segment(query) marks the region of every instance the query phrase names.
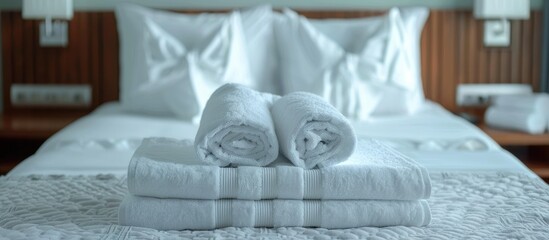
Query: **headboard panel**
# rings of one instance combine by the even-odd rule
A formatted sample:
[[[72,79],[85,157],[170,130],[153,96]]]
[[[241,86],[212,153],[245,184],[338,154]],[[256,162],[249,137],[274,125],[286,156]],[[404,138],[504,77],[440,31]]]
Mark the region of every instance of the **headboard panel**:
[[[542,12],[538,11],[531,12],[530,19],[525,21],[512,21],[512,35],[511,46],[505,48],[483,47],[483,22],[473,18],[471,11],[432,11],[422,35],[422,75],[426,97],[439,102],[444,106],[452,110],[456,110],[455,99],[455,90],[458,83],[520,83],[531,84],[535,91],[539,89],[541,57],[540,52],[542,36]]]
[[[11,83],[64,84],[79,84],[86,83],[92,85],[92,106],[84,111],[88,111],[104,102],[118,99],[118,38],[116,30],[116,21],[112,12],[75,12],[73,18],[69,23],[69,45],[64,48],[56,48],[40,47],[38,41],[38,29],[39,21],[22,20],[20,12],[1,12],[2,25],[3,83],[4,108],[5,112],[18,111],[25,111],[29,109],[18,109],[11,106],[9,92]]]
[[[450,110],[457,110],[455,103],[455,90],[458,83],[529,83],[537,90],[539,86],[540,65],[541,59],[540,53],[542,30],[542,12],[538,10],[532,11],[529,20],[512,22],[512,42],[509,48],[487,48],[482,45],[482,22],[473,18],[471,10],[432,10],[422,34],[421,49],[422,76],[425,94],[427,98],[438,102]],[[76,12],[69,24],[69,46],[65,48],[45,48],[38,46],[38,21],[22,20],[20,12],[1,12],[2,40],[4,108],[5,112],[29,111],[11,106],[9,99],[9,91],[11,83],[43,83],[48,84],[61,83],[66,84],[89,83],[93,89],[93,106],[83,110],[88,111],[104,102],[118,99],[118,80],[119,76],[118,41],[115,18],[113,12]],[[341,11],[298,11],[303,15],[313,18],[353,18],[377,15],[383,12],[366,10],[350,11]]]

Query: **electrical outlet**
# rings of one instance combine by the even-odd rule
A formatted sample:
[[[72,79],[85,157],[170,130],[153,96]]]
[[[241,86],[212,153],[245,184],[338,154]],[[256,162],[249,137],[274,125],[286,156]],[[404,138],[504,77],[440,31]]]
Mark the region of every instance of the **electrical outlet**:
[[[456,102],[458,106],[484,106],[489,105],[492,97],[497,95],[514,94],[532,94],[532,87],[527,84],[459,84],[456,91]]]
[[[86,107],[91,105],[91,87],[88,85],[51,85],[29,84],[15,84],[11,86],[11,103],[15,106],[56,106],[79,107]]]

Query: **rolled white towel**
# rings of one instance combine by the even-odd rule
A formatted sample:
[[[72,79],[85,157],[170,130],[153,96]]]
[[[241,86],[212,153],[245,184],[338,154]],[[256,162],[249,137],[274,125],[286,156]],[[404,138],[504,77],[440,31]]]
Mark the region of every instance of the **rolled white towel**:
[[[495,96],[492,100],[492,106],[495,106],[499,108],[510,109],[521,109],[525,111],[536,112],[540,112],[549,113],[549,96],[545,93],[537,93],[539,94],[517,95],[507,95]]]
[[[426,169],[411,159],[404,156],[395,150],[375,140],[359,140],[355,154],[350,156],[349,160],[331,167],[319,169],[305,169],[294,166],[286,159],[279,159],[266,167],[239,166],[238,168],[225,168],[207,165],[196,158],[191,141],[165,138],[148,138],[143,140],[130,161],[127,179],[129,193],[134,195],[164,198],[209,199],[234,198],[250,200],[271,199],[331,199],[348,200],[352,199],[403,200],[413,200],[429,198],[431,191],[431,182]]]
[[[220,166],[235,165],[264,166],[275,160],[278,155],[279,148],[270,111],[274,95],[263,94],[238,84],[225,84],[214,92],[206,104],[195,140],[195,148],[200,159],[207,163]]]
[[[320,97],[313,94],[302,92],[295,92],[287,95],[274,102],[272,109],[272,114],[281,151],[294,165],[304,168],[309,169],[316,167],[325,167],[333,165],[346,160],[354,151],[356,143],[356,136],[348,120],[336,109]]]
[[[540,134],[544,132],[547,126],[548,119],[546,115],[542,113],[529,110],[506,109],[499,107],[489,107],[486,112],[484,119],[487,125],[493,127],[512,130],[521,131],[531,134]]]
[[[337,228],[403,226],[424,226],[429,224],[431,219],[431,212],[426,200],[410,201],[343,200],[326,201],[314,200],[264,200],[260,201],[244,200],[199,200],[165,199],[142,197],[127,195],[120,205],[119,212],[119,224],[132,226],[153,228],[159,230],[201,230],[228,227],[310,227]]]

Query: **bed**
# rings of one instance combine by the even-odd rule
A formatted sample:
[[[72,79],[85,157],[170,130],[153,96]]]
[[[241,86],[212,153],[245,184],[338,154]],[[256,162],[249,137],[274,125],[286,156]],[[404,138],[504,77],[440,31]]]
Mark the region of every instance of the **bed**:
[[[434,102],[426,101],[416,106],[413,112],[402,114],[382,114],[354,120],[352,124],[358,138],[373,138],[386,143],[412,158],[427,168],[433,183],[432,195],[429,201],[432,213],[432,223],[425,227],[392,227],[378,228],[368,227],[344,229],[304,228],[237,228],[231,227],[206,231],[159,231],[153,229],[118,225],[118,207],[127,191],[125,174],[131,157],[143,138],[158,136],[194,139],[198,126],[192,119],[184,120],[176,116],[161,116],[129,111],[122,95],[122,102],[112,102],[104,104],[91,113],[66,127],[47,140],[35,154],[22,162],[0,180],[0,238],[13,239],[61,238],[108,239],[221,238],[239,239],[243,238],[376,239],[549,239],[549,186],[512,155],[501,147],[475,126],[449,112]]]
[[[92,113],[78,120],[60,131],[46,141],[35,154],[15,167],[7,176],[23,176],[31,174],[46,175],[74,175],[107,173],[112,174],[124,174],[133,152],[138,146],[142,138],[158,136],[193,139],[197,130],[196,124],[171,118],[147,116],[124,112],[119,103],[111,102],[100,107]],[[415,158],[431,170],[446,171],[460,169],[464,171],[502,171],[521,172],[532,176],[536,176],[514,157],[501,148],[491,139],[479,129],[432,102],[427,102],[423,109],[414,115],[406,116],[394,116],[373,118],[367,121],[352,123],[359,137],[379,139]]]

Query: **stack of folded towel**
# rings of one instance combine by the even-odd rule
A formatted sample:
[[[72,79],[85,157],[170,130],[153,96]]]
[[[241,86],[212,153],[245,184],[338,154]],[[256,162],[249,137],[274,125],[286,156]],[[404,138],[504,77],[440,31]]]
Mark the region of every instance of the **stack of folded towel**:
[[[485,121],[487,125],[494,127],[512,130],[521,131],[532,134],[542,134],[549,126],[549,95],[542,93],[537,94],[521,95],[505,95],[494,97],[491,105],[487,110],[485,114]]]
[[[426,170],[415,162],[392,149],[374,140],[357,140],[351,127],[345,118],[320,98],[308,94],[296,93],[281,97],[262,94],[238,85],[225,85],[216,91],[206,105],[195,141],[163,138],[145,138],[132,158],[128,170],[128,184],[129,194],[119,206],[119,224],[153,228],[161,230],[210,229],[225,227],[307,227],[344,228],[368,226],[423,226],[429,224],[431,214],[426,199],[430,196],[431,184]]]

